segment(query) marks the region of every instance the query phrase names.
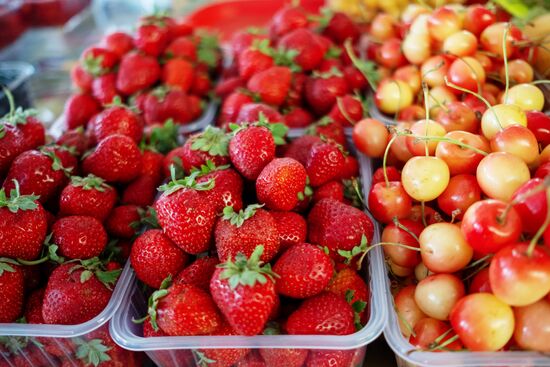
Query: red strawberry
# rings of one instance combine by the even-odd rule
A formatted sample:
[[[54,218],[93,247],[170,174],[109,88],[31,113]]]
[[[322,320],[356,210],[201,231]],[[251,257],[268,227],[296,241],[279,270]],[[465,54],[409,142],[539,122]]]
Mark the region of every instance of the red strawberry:
[[[235,32],[232,37],[230,44],[230,48],[235,59],[254,44],[254,42],[258,42],[267,39],[267,35],[256,32],[256,29],[249,29],[245,30],[240,30]]]
[[[308,126],[313,123],[314,119],[313,117],[307,110],[300,107],[292,107],[284,116],[284,124],[290,128],[303,128]]]
[[[24,279],[23,272],[16,261],[6,258],[0,258],[0,295],[2,302],[0,306],[0,323],[13,323],[20,316],[23,310],[24,290]]]
[[[276,145],[274,137],[270,130],[266,127],[262,126],[249,126],[237,131],[233,138],[229,141],[229,156],[233,165],[246,179],[255,180],[267,164],[274,159]]]
[[[344,298],[328,292],[324,292],[307,299],[300,305],[300,307],[289,316],[286,323],[286,328],[289,334],[306,335],[316,334],[319,335],[347,335],[355,332],[354,317],[354,311]]]
[[[339,181],[330,181],[315,189],[312,200],[314,204],[321,200],[326,198],[330,198],[340,202],[344,202],[344,185]]]
[[[235,364],[235,367],[266,367],[266,364],[263,359],[259,354],[259,353],[253,350]]]
[[[183,164],[185,147],[181,146],[173,149],[164,157],[162,170],[164,177],[170,177],[171,175],[170,170],[173,165],[176,170],[176,172],[183,171]]]
[[[162,178],[163,172],[162,174],[164,156],[160,153],[150,149],[145,149],[142,154],[142,166],[141,175],[152,177],[156,181],[154,182],[159,182]]]
[[[354,311],[356,306],[355,303],[359,302],[362,309],[359,313],[360,319],[361,321],[365,322],[368,315],[364,310],[365,307],[369,300],[369,290],[363,278],[354,270],[350,268],[344,268],[337,273],[326,288],[327,291],[335,294],[347,299],[354,309]]]
[[[155,230],[149,230],[140,235],[134,242],[131,251],[130,260],[136,274],[137,278],[146,284],[154,288],[160,288],[162,281],[169,276],[175,276],[186,264],[188,256],[180,249],[167,237],[163,234],[161,230],[153,229]]]
[[[174,58],[167,61],[163,66],[162,72],[161,79],[164,84],[168,86],[180,88],[182,91],[187,92],[189,91],[193,83],[194,75],[194,70],[193,66],[190,62],[183,59]]]
[[[328,24],[324,30],[323,29],[323,34],[328,37],[337,44],[342,44],[349,39],[353,42],[357,41],[360,35],[360,31],[357,25],[345,14],[340,12],[337,12],[328,16],[331,18],[328,20]]]
[[[116,192],[111,186],[107,185],[103,179],[93,175],[89,175],[85,178],[76,176],[71,177],[71,183],[66,186],[61,193],[59,205],[60,214],[65,216],[70,215],[85,215],[94,217],[101,221],[105,220],[113,208],[117,198]]]
[[[364,114],[364,110],[363,105],[359,99],[353,96],[349,95],[345,95],[345,96],[337,98],[337,101],[328,115],[332,120],[345,126],[353,125],[362,119]]]
[[[193,77],[193,81],[190,93],[197,96],[202,97],[206,97],[212,89],[212,83],[209,76],[207,72],[196,72]]]
[[[146,54],[156,57],[163,53],[168,44],[170,39],[169,30],[164,24],[160,24],[156,21],[147,22],[148,21],[138,27],[135,37],[135,44],[138,49]]]
[[[253,46],[243,51],[238,57],[238,65],[239,75],[246,80],[250,79],[255,74],[264,70],[266,70],[274,65],[274,61],[269,52],[264,49],[269,48],[269,43],[267,39],[259,43],[262,47],[255,47]]]
[[[237,254],[241,253],[246,256],[250,257],[258,245],[263,245],[264,249],[261,259],[264,263],[270,261],[279,252],[279,242],[276,222],[268,211],[261,209],[260,205],[254,204],[239,212],[235,212],[232,207],[225,207],[223,217],[217,221],[215,231],[215,239],[217,252],[221,261],[225,261],[229,259],[234,259]]]
[[[190,120],[193,121],[199,119],[202,115],[205,108],[205,102],[199,97],[195,95],[191,94],[188,97],[188,105],[190,116]]]
[[[276,221],[281,251],[283,251],[296,244],[305,242],[307,234],[307,222],[300,214],[293,212],[283,212],[271,211],[270,213]]]
[[[20,195],[18,183],[15,183],[15,188],[11,190],[8,198],[4,189],[0,190],[0,257],[5,257],[16,258],[26,260],[34,260],[39,256],[46,233],[47,229],[47,223],[45,211],[37,201],[38,197],[33,195]]]
[[[304,166],[297,161],[291,158],[275,158],[265,166],[257,178],[256,183],[256,192],[258,200],[271,210],[288,211],[292,210],[303,196],[306,189],[307,174]]]
[[[105,109],[94,117],[91,122],[93,124],[95,137],[100,141],[109,136],[117,134],[128,136],[137,143],[140,143],[143,133],[143,122],[140,116],[124,105],[115,105]]]
[[[259,245],[248,258],[241,253],[237,254],[234,261],[230,260],[219,265],[210,282],[210,291],[215,302],[233,329],[241,335],[256,335],[262,331],[274,306],[277,295],[275,291],[274,275],[269,265],[264,266],[260,260],[264,247]]]
[[[301,243],[293,246],[286,250],[280,258],[276,262],[273,269],[280,276],[276,283],[277,292],[282,295],[295,298],[308,298],[320,293],[329,283],[334,271],[332,262],[329,256],[316,246],[305,243]]]
[[[80,60],[80,64],[85,71],[89,74],[95,77],[106,74],[112,70],[117,63],[119,59],[118,55],[104,48],[91,46],[82,52]]]
[[[208,126],[204,131],[193,135],[186,141],[182,149],[181,160],[182,165],[185,171],[189,173],[194,168],[199,168],[207,163],[207,161],[211,161],[216,166],[226,165],[229,161],[228,155],[229,155],[228,149],[229,137],[223,130],[214,127]]]
[[[76,355],[65,362],[62,367],[73,367],[76,361],[78,367],[85,367],[97,364],[98,367],[119,367],[123,366],[130,367],[136,367],[140,364],[136,362],[136,353],[124,349],[117,345],[110,336],[108,324],[106,324],[84,336],[84,338],[75,338],[74,342],[76,350]]]
[[[283,116],[274,108],[265,104],[259,103],[248,103],[243,105],[242,105],[236,118],[235,122],[239,124],[245,122],[252,123],[260,120],[260,117],[262,114],[269,123],[279,123],[284,121]]]
[[[285,153],[285,157],[293,158],[305,166],[307,163],[310,152],[313,146],[319,143],[322,143],[322,141],[319,137],[310,135],[305,135],[291,141],[288,145]]]
[[[339,178],[344,180],[359,176],[359,166],[358,162],[356,158],[348,154],[345,158],[344,165],[338,177]]]
[[[359,209],[332,199],[323,199],[313,207],[308,216],[308,237],[311,243],[326,247],[333,252],[337,252],[338,250],[351,251],[355,246],[359,246],[363,241],[364,236],[367,244],[370,244],[373,236],[373,224],[367,215]]]
[[[146,123],[150,125],[158,123],[162,124],[171,119],[177,124],[184,124],[189,122],[194,118],[189,108],[189,99],[187,94],[180,90],[163,87],[159,87],[147,95],[144,106],[144,114]]]
[[[193,35],[194,29],[192,25],[186,23],[185,20],[181,21],[174,20],[170,25],[170,30],[173,37],[176,38]]]
[[[288,95],[286,103],[288,106],[301,107],[303,104],[303,96],[305,88],[305,84],[308,78],[305,73],[297,73],[295,72],[292,77],[292,84],[290,89]]]
[[[251,104],[253,101],[252,97],[240,91],[235,91],[226,97],[223,101],[219,118],[219,122],[222,124],[233,122],[238,122],[237,117],[242,106],[246,104]]]
[[[331,117],[325,116],[310,127],[307,131],[308,133],[319,136],[325,140],[331,140],[343,146],[347,145],[346,144],[347,140],[344,128],[342,124],[335,122]]]
[[[107,244],[107,235],[100,221],[93,217],[89,216],[69,216],[60,219],[55,222],[52,228],[52,236],[53,242],[59,247],[59,254],[70,259],[87,259],[101,255]]]
[[[232,366],[247,355],[250,350],[245,348],[232,348],[230,349],[200,349],[194,352],[197,365],[207,365],[211,367],[228,367]],[[222,323],[211,335],[229,336],[234,335],[238,335],[226,321],[222,319]]]
[[[202,167],[201,175],[197,179],[198,183],[208,182],[209,180],[213,180],[215,184],[212,190],[209,191],[210,196],[208,200],[213,201],[217,213],[220,215],[225,207],[230,206],[236,211],[240,211],[243,206],[242,198],[243,188],[243,181],[240,175],[234,170],[230,168],[216,168],[210,164],[210,161],[207,165]]]
[[[337,97],[344,96],[350,92],[349,86],[343,74],[338,69],[334,68],[330,72],[315,73],[306,81],[305,88],[305,97],[309,106],[311,107],[316,114],[323,115],[329,112],[333,107],[337,101]]]
[[[274,348],[272,349],[260,349],[259,352],[266,364],[266,367],[302,367],[308,355],[308,349],[282,349]]]
[[[110,287],[115,283],[121,270],[107,272],[94,260],[93,264],[86,262],[76,265],[72,263],[61,264],[51,274],[46,287],[42,312],[44,320],[47,324],[58,324],[71,325],[83,323],[95,317],[105,308],[111,297],[112,291]]]
[[[135,142],[130,138],[124,135],[115,134],[107,137],[101,140],[93,152],[85,158],[82,164],[83,171],[87,173],[91,173],[104,179],[109,182],[128,182],[139,176],[141,169],[141,153]]]
[[[107,35],[102,39],[101,43],[104,48],[116,54],[119,58],[123,56],[134,48],[134,42],[131,36],[123,32],[114,32]]]
[[[166,280],[162,285],[160,290],[157,291],[151,296],[154,301],[148,312],[151,317],[152,326],[155,329],[159,328],[168,335],[173,336],[202,335],[209,334],[218,329],[222,322],[222,319],[211,296],[205,290],[190,284],[174,284],[168,287]]]
[[[105,223],[105,227],[110,236],[127,239],[132,238],[136,232],[135,223],[139,223],[140,219],[139,207],[132,205],[121,205],[114,208],[111,212]]]
[[[104,105],[113,103],[115,99],[119,94],[116,85],[117,78],[117,74],[113,73],[109,73],[95,78],[92,83],[92,95],[100,104]]]
[[[45,323],[43,319],[42,313],[43,297],[44,299],[45,288],[42,288],[35,290],[28,296],[24,309],[24,316],[27,323],[32,324],[43,324]]]
[[[349,65],[345,67],[343,72],[346,80],[351,90],[356,90],[360,91],[366,89],[368,85],[367,79],[365,77],[354,65]]]
[[[191,62],[195,62],[197,58],[197,54],[196,45],[194,41],[188,37],[178,37],[171,42],[165,50],[165,55],[171,58],[180,58],[185,59]]]
[[[324,53],[323,49],[319,43],[317,37],[311,30],[303,28],[298,28],[284,35],[278,42],[278,47],[287,50],[295,50],[296,55],[293,61],[302,68],[303,71],[308,71],[313,70],[320,64],[323,59]]]
[[[169,183],[159,188],[163,193],[156,202],[154,206],[157,213],[158,222],[167,236],[179,247],[188,253],[197,254],[208,250],[212,233],[216,218],[216,209],[214,205],[207,200],[210,195],[208,191],[215,185],[214,181],[199,183],[195,183],[193,175],[181,180],[173,180]],[[194,208],[190,212],[188,208]]]
[[[277,106],[281,105],[285,100],[291,85],[292,71],[287,67],[275,66],[255,74],[248,80],[247,88],[252,92],[257,94],[261,101],[265,103]]]
[[[79,64],[75,64],[71,70],[71,80],[74,86],[81,91],[86,93],[91,91],[91,88],[94,77],[87,72],[86,72],[84,68]]]
[[[67,173],[71,171],[73,167],[64,167],[62,162],[58,153],[50,150],[42,149],[41,151],[35,150],[29,150],[19,155],[13,162],[4,182],[3,187],[8,191],[15,188],[15,181],[18,181],[20,190],[23,195],[28,195],[32,194],[40,196],[39,201],[43,204],[58,193],[68,180]]]
[[[152,205],[156,196],[157,192],[158,181],[150,176],[141,175],[126,186],[122,194],[121,202],[124,204],[134,205],[143,207],[147,206]]]
[[[67,129],[74,129],[81,126],[86,126],[91,117],[93,117],[100,109],[100,107],[94,98],[86,94],[74,94],[66,101],[64,113]]]
[[[90,146],[89,140],[85,133],[84,128],[79,128],[75,129],[66,131],[57,139],[56,144],[60,146],[65,147],[73,151],[77,157],[81,156]]]
[[[352,360],[354,356],[355,350],[312,350],[310,353],[305,366],[308,367],[347,367],[351,365]]]
[[[317,187],[337,177],[344,165],[345,161],[345,157],[341,150],[334,143],[328,142],[322,142],[312,146],[305,166],[312,186]]]
[[[306,13],[303,8],[294,6],[286,6],[275,13],[269,28],[271,36],[274,38],[280,37],[294,30],[301,28],[306,28],[309,23]]]
[[[178,273],[174,279],[174,283],[191,284],[208,291],[210,286],[210,281],[219,262],[217,257],[206,257],[198,257],[195,261]]]
[[[126,95],[131,95],[135,93],[148,88],[152,86],[160,77],[161,70],[159,64],[155,58],[137,53],[127,53],[122,59],[120,63],[118,73],[116,85],[117,89]]]

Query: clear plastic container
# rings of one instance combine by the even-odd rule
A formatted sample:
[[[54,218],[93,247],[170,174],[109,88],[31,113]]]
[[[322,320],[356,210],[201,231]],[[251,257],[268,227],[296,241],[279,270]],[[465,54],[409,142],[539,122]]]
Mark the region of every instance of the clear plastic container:
[[[372,118],[374,118],[382,122],[386,125],[391,126],[396,125],[396,122],[394,118],[387,115],[381,112],[378,108],[374,102],[374,98],[369,98],[368,109],[368,111]],[[370,93],[370,97],[374,97],[372,93]]]
[[[147,301],[140,291],[132,270],[131,275],[133,280],[122,296],[123,300],[122,305],[116,312],[110,325],[111,335],[117,344],[126,349],[137,351],[145,351],[150,358],[161,367],[178,366],[194,366],[195,362],[191,350],[198,349],[221,349],[225,348],[276,349],[286,348],[301,349],[306,349],[310,351],[327,350],[349,350],[355,354],[351,366],[363,366],[366,346],[379,336],[386,323],[387,310],[386,301],[386,293],[388,289],[387,279],[383,265],[383,256],[380,248],[376,248],[368,254],[368,275],[370,291],[369,314],[369,320],[363,329],[353,334],[342,336],[318,335],[284,335],[274,336],[262,335],[250,337],[244,336],[188,336],[143,338],[142,333],[142,326],[134,324],[131,320],[140,318],[146,313]],[[357,155],[361,168],[361,178],[365,189],[371,186],[372,168],[371,161],[363,155]],[[379,241],[379,231],[376,227],[374,241]],[[297,135],[289,134],[291,138]]]
[[[0,84],[4,85],[9,89],[13,96],[15,105],[23,108],[27,108],[31,107],[32,103],[29,93],[29,80],[34,73],[35,70],[33,66],[24,62],[0,62]],[[10,108],[8,100],[1,89],[0,92],[0,116],[3,116],[9,112]]]
[[[102,327],[106,328],[109,321],[113,316],[116,310],[121,306],[125,292],[129,287],[134,278],[128,261],[120,276],[107,307],[98,315],[85,323],[73,325],[28,324],[10,323],[0,323],[0,366],[26,366],[30,367],[61,366],[61,360],[69,364],[63,366],[81,366],[80,362],[75,355],[76,348],[74,343]],[[10,349],[1,347],[6,344],[10,345]]]

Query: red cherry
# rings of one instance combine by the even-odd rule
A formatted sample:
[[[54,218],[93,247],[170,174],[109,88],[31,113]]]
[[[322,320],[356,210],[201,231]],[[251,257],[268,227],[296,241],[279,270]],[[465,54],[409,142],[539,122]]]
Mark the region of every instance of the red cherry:
[[[535,194],[525,197],[528,193],[543,184],[543,180],[539,178],[535,178],[528,181],[518,188],[511,199],[519,202],[513,206],[521,218],[523,225],[523,231],[532,234],[536,233],[543,224],[547,213],[547,200],[545,190],[543,190]]]
[[[475,275],[472,279],[469,289],[469,293],[492,293],[489,277],[489,268],[484,268]]]
[[[496,22],[496,15],[492,11],[488,9],[482,5],[476,4],[468,7],[464,20],[464,28],[472,33],[477,36],[479,36],[485,28],[492,24]]]
[[[475,176],[466,174],[451,177],[448,185],[444,192],[437,199],[440,209],[449,216],[454,216],[458,219],[462,219],[467,209],[473,204],[481,199],[481,190]]]
[[[427,317],[418,321],[413,329],[414,333],[410,337],[409,342],[414,346],[421,349],[426,349],[435,348],[451,338],[455,335],[452,331],[449,333],[436,344],[435,342],[439,337],[448,332],[451,327],[448,323],[432,318]],[[459,350],[463,348],[462,343],[458,340],[446,345],[444,349]],[[434,351],[439,352],[443,351],[443,349],[434,349]]]
[[[410,214],[412,204],[412,200],[405,190],[401,182],[395,181],[391,181],[388,186],[383,182],[376,183],[371,189],[368,199],[368,206],[375,219],[383,223],[391,223],[394,217],[397,217],[398,219],[405,218]]]
[[[418,241],[408,232],[400,227],[401,225],[418,238],[424,227],[421,223],[415,222],[409,219],[401,219],[399,222],[400,226],[394,223],[387,224],[382,233],[381,240],[383,242],[397,243],[412,247],[419,247]],[[402,267],[412,268],[419,264],[421,260],[419,251],[415,251],[404,247],[396,246],[384,246],[384,252],[390,259],[393,263]]]
[[[527,123],[527,127],[532,131],[536,138],[543,148],[550,143],[550,117],[544,113],[539,111],[526,111]]]
[[[546,176],[550,175],[550,162],[547,162],[538,167],[538,168],[535,173],[535,177],[538,178],[544,179]]]
[[[386,169],[386,174],[388,178],[389,181],[400,181],[401,179],[401,175],[397,168],[392,166],[387,166]],[[379,182],[381,182],[385,181],[384,172],[384,170],[382,166],[374,171],[372,179],[372,183],[373,185]]]

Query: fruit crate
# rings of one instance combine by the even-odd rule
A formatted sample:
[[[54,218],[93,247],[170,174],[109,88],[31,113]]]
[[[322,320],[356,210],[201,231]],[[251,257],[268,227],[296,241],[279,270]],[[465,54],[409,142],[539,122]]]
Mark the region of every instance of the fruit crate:
[[[105,309],[94,318],[84,323],[75,325],[28,324],[10,323],[0,323],[0,341],[5,345],[9,345],[9,348],[0,348],[0,366],[20,366],[37,367],[52,366],[83,366],[82,362],[76,355],[79,351],[78,347],[84,339],[96,339],[98,334],[108,334],[108,324],[115,312],[121,306],[125,292],[130,286],[134,278],[128,261],[120,276],[109,302]]]
[[[31,78],[35,71],[34,67],[30,64],[23,62],[18,62],[2,61],[0,64],[0,84],[6,86],[13,96],[15,106],[20,106],[24,109],[31,107],[32,103],[29,92],[29,79]],[[0,90],[0,117],[5,115],[10,111],[9,101],[2,90]]]
[[[124,292],[122,296],[122,304],[115,314],[110,325],[111,335],[116,342],[125,349],[136,351],[143,351],[160,367],[179,366],[194,366],[196,362],[193,356],[192,349],[223,349],[227,348],[250,349],[282,349],[286,348],[329,351],[354,350],[354,356],[352,366],[362,366],[364,362],[366,346],[380,335],[386,323],[387,311],[385,293],[388,287],[387,279],[384,273],[382,248],[376,248],[368,254],[368,268],[363,275],[368,277],[370,290],[369,311],[369,321],[361,330],[353,334],[342,336],[320,335],[262,335],[250,337],[244,336],[188,336],[143,338],[141,325],[137,325],[131,320],[140,318],[146,313],[147,301],[140,288],[132,270],[130,270],[131,284]],[[372,165],[370,159],[359,154],[358,158],[361,168],[361,179],[363,183],[363,191],[370,186],[370,181],[372,177]],[[379,232],[375,221],[375,234],[374,241],[379,241]],[[289,137],[295,136],[292,132]]]

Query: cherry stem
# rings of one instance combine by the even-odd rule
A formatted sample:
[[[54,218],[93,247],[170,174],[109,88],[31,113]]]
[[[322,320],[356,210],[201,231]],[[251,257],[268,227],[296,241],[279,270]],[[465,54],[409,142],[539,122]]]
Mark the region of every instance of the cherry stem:
[[[439,346],[442,340],[451,333],[453,329],[451,328],[445,332],[437,337],[430,345],[430,348],[433,348]]]
[[[550,186],[550,176],[547,176],[540,184],[526,192],[519,195],[513,200],[508,203],[503,213],[497,217],[498,223],[502,225],[505,224],[507,216],[512,207],[539,193],[543,191]]]
[[[505,85],[504,98],[504,102],[506,103],[508,95],[509,87],[509,72],[508,67],[507,48],[507,44],[506,44],[509,28],[509,23],[505,30],[504,30],[502,42],[503,58],[505,74]]]
[[[425,212],[425,202],[423,201],[420,202],[421,206],[421,216],[422,222],[425,228],[426,227],[428,226],[426,221]]]
[[[406,320],[396,308],[395,311],[399,319],[402,323],[405,326],[412,336],[416,337],[416,333],[415,333],[413,328],[411,324]]]
[[[435,97],[433,95],[429,95],[429,98],[434,101],[437,105],[439,107],[444,111],[447,112],[449,111],[449,108],[448,108],[440,101]]]
[[[454,336],[450,338],[441,344],[433,348],[430,348],[429,351],[442,350],[447,346],[458,340],[459,336],[458,335],[454,335]]]
[[[488,155],[488,153],[471,145],[462,142],[456,139],[451,138],[447,137],[435,136],[424,136],[416,135],[411,133],[403,132],[397,132],[398,135],[405,136],[414,137],[415,139],[422,140],[430,141],[445,142],[453,144],[461,147],[467,149],[469,149],[479,154],[486,156]]]
[[[384,246],[395,246],[405,248],[413,251],[417,251],[420,252],[421,250],[420,248],[393,242],[380,242],[370,246],[364,251],[359,259],[358,258],[357,265],[357,269],[359,270],[361,269],[361,265],[363,262],[367,254],[373,249],[377,247]]]
[[[387,173],[387,159],[391,146],[399,136],[397,131],[395,131],[394,135],[390,140],[385,150],[382,163],[384,179],[386,184],[386,186],[388,189],[390,185],[389,183],[389,179]]]
[[[398,218],[394,216],[393,221],[393,222],[396,226],[397,227],[401,229],[407,233],[412,237],[418,242],[419,242],[419,238],[409,229],[407,227],[400,223]]]
[[[547,210],[546,218],[545,219],[542,225],[531,240],[527,251],[527,256],[530,257],[532,256],[535,249],[537,245],[538,241],[550,224],[550,210]],[[550,188],[546,188],[546,197],[547,203],[550,203]]]
[[[489,254],[471,263],[463,269],[468,269],[473,268],[480,264],[485,263],[486,261],[491,259],[494,255],[493,254]]]
[[[537,81],[533,81],[529,84],[535,85],[542,84],[550,84],[550,80],[535,80]]]
[[[428,91],[427,87],[425,83],[422,83],[422,87],[424,96],[425,110],[425,120],[426,118],[425,124],[426,122],[425,131],[425,136],[428,136],[428,126],[430,118],[429,108],[428,97]],[[424,145],[425,151],[425,156],[429,156],[429,152],[428,145],[425,141]]]

